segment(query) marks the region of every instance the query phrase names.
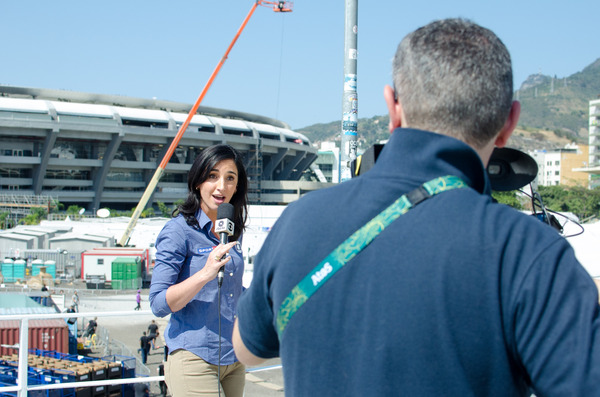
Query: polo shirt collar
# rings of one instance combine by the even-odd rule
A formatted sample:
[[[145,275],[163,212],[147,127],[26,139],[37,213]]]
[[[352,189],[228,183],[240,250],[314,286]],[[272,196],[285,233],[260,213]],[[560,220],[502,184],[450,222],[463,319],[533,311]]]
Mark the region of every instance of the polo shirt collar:
[[[425,180],[429,180],[439,176],[448,175],[453,175],[461,178],[471,187],[481,193],[491,194],[491,185],[485,168],[477,152],[467,144],[457,139],[444,135],[422,130],[403,128],[397,128],[392,134],[388,142],[382,150],[374,166],[373,171],[391,178],[398,177],[405,179],[413,179],[418,186]]]

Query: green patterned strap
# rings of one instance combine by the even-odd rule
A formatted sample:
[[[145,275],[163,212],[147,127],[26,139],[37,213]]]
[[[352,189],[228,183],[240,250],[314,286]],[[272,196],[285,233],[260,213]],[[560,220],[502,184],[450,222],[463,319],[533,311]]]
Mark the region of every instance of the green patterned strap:
[[[456,176],[445,176],[433,179],[411,192],[402,196],[354,233],[334,250],[294,287],[290,293],[281,304],[277,317],[277,332],[280,339],[291,318],[300,307],[334,274],[339,270],[363,249],[382,231],[396,219],[420,202],[436,194],[453,189],[467,187],[466,183]]]

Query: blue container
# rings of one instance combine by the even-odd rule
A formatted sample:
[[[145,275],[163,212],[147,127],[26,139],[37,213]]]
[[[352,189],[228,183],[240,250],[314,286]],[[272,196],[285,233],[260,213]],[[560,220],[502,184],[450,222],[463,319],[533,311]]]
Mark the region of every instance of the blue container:
[[[9,259],[5,259],[1,267],[1,271],[5,282],[14,282],[14,274],[13,270],[14,266],[13,261]]]
[[[39,274],[41,268],[46,268],[45,272],[50,275],[53,277],[51,278],[56,278],[56,263],[53,261],[46,261],[45,263],[41,264],[40,263],[36,263],[32,264],[32,275],[35,276]]]
[[[83,363],[89,363],[100,360],[97,358],[93,358],[91,357],[74,354],[72,355],[68,355],[64,358],[67,360]]]
[[[20,279],[23,280],[25,279],[26,271],[26,262],[23,260],[15,260],[14,264],[13,265],[13,277],[14,281],[16,281]]]

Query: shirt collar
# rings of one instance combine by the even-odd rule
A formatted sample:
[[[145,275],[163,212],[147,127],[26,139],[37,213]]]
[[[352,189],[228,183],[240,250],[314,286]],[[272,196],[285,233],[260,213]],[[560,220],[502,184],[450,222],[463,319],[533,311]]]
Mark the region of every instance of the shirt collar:
[[[212,228],[212,222],[208,216],[200,209],[199,208],[196,214],[196,218],[201,229],[205,229],[207,225],[209,225],[208,230],[210,231]]]
[[[455,138],[440,134],[422,130],[403,128],[399,128],[393,131],[391,138],[382,150],[373,168],[374,172],[393,178],[398,177],[411,180],[418,186],[425,180],[429,180],[439,176],[448,175],[454,175],[461,178],[471,187],[481,193],[491,194],[491,187],[486,170],[477,152],[467,144]]]

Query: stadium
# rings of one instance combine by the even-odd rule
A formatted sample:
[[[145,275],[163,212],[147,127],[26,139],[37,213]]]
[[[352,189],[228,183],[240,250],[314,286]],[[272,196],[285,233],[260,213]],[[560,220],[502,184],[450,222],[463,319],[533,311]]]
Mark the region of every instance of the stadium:
[[[193,105],[177,102],[24,87],[0,86],[0,195],[15,197],[49,197],[67,206],[77,205],[94,212],[101,208],[128,210],[136,206],[171,142],[186,119]],[[306,177],[318,151],[304,135],[294,132],[283,122],[258,115],[200,106],[186,130],[147,206],[162,202],[170,206],[187,195],[187,173],[194,159],[203,148],[218,143],[228,143],[243,153],[250,186],[249,203],[262,205],[287,204],[309,191],[324,187],[323,183],[311,181]]]

